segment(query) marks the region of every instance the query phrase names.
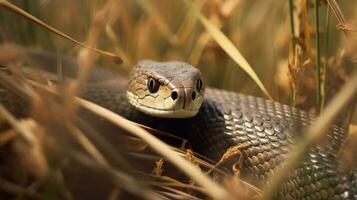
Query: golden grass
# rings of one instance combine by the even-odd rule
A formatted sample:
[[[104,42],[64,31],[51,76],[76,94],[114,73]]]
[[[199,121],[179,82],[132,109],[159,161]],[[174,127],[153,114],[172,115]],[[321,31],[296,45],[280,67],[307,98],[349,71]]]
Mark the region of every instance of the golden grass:
[[[263,92],[269,99],[273,99],[269,93],[266,88],[258,77],[253,69],[239,51],[229,39],[229,38],[220,31],[218,27],[204,16],[203,16],[195,5],[186,1],[186,3],[190,5],[194,11],[195,15],[198,17],[201,22],[205,27],[209,33],[226,53],[248,74],[259,87]]]
[[[326,24],[326,29],[321,28],[320,41],[327,41],[321,48],[321,59],[316,54],[319,49],[313,46],[316,36],[312,18],[314,9],[308,0],[295,1],[290,12],[285,0],[271,0],[254,2],[238,0],[212,1],[165,1],[161,0],[141,1],[90,1],[85,5],[79,1],[44,1],[30,4],[22,1],[9,2],[0,0],[0,7],[10,10],[37,24],[32,24],[10,13],[0,13],[0,42],[18,42],[24,46],[36,46],[43,49],[51,49],[59,54],[70,55],[77,51],[72,42],[86,48],[79,51],[78,58],[81,68],[78,80],[58,89],[59,97],[32,86],[39,84],[24,79],[14,70],[10,73],[0,67],[0,84],[32,104],[33,114],[24,121],[18,120],[0,103],[0,127],[6,122],[13,127],[4,132],[0,128],[0,148],[4,149],[15,142],[15,147],[10,147],[14,161],[27,156],[31,159],[22,159],[21,166],[39,178],[34,181],[24,175],[26,181],[8,181],[6,176],[0,176],[0,195],[5,191],[19,198],[26,197],[37,199],[47,197],[73,199],[75,195],[63,180],[66,163],[82,166],[82,171],[92,169],[93,177],[97,173],[106,178],[106,183],[113,183],[109,199],[118,199],[125,191],[145,199],[203,199],[209,197],[215,199],[262,199],[262,190],[239,179],[240,162],[235,164],[236,174],[230,178],[218,166],[230,157],[240,155],[239,147],[232,147],[218,163],[214,164],[201,159],[192,152],[170,147],[134,124],[107,110],[89,102],[75,98],[85,84],[92,66],[98,62],[90,50],[117,60],[119,54],[124,63],[121,67],[99,57],[99,63],[111,67],[125,75],[139,59],[148,58],[162,60],[177,59],[184,60],[197,66],[204,73],[206,84],[254,95],[260,94],[259,89],[268,97],[315,112],[320,109],[315,100],[317,87],[320,83],[315,80],[316,72],[313,61],[319,58],[326,68],[323,80],[327,84],[325,93],[321,93],[328,104],[323,110],[322,115],[308,131],[306,138],[299,142],[287,165],[272,179],[273,184],[264,190],[264,198],[270,198],[299,157],[322,136],[325,129],[348,102],[353,103],[357,92],[355,71],[357,47],[352,45],[355,41],[355,26],[347,22],[357,20],[355,2],[337,4],[335,0],[320,4],[320,20],[337,26]],[[94,129],[94,124],[88,123],[76,112],[80,106],[113,123],[120,133],[120,148],[112,144],[110,139],[103,137],[111,131]],[[337,122],[353,126],[357,120],[352,108]],[[335,17],[326,22],[321,16],[329,15],[328,5]],[[187,174],[182,180],[172,173],[172,169]],[[0,65],[6,64],[12,57],[0,56]],[[294,16],[293,35],[288,30],[291,22],[288,16]],[[0,168],[18,166],[11,163],[0,163]],[[15,60],[13,66],[8,66],[11,70],[24,64]],[[71,41],[70,43],[48,32],[53,32]],[[226,178],[222,181],[215,178],[216,173]],[[150,165],[143,170],[139,167],[145,163]],[[348,144],[344,152],[352,152]],[[348,82],[336,96],[344,82]],[[23,172],[15,168],[9,172]],[[22,139],[33,145],[23,144]],[[45,32],[37,25],[49,30]],[[213,178],[206,176],[212,172]]]
[[[1,0],[0,3],[1,6],[19,15],[19,16],[23,17],[39,26],[44,28],[49,31],[54,33],[59,36],[64,38],[78,45],[95,52],[108,57],[120,65],[122,62],[121,58],[114,54],[109,52],[94,48],[91,46],[86,45],[81,42],[80,42],[66,34],[49,25],[37,18],[11,3],[5,0]],[[111,7],[110,3],[109,5],[108,3],[108,7]]]

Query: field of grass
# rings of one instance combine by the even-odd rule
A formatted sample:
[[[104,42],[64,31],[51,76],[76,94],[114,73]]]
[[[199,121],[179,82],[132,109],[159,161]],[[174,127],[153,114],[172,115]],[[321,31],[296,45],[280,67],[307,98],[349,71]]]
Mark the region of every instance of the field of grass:
[[[167,60],[176,59],[188,62],[198,67],[203,72],[207,85],[241,92],[258,96],[264,96],[257,86],[237,64],[227,55],[195,16],[187,4],[180,0],[164,1],[119,1],[114,4],[115,14],[101,34],[97,44],[99,48],[116,53],[124,59],[123,71],[128,72],[133,65],[140,59],[147,58],[158,60]],[[288,75],[288,60],[292,58],[292,39],[289,3],[284,0],[250,2],[239,0],[229,0],[225,1],[198,1],[197,5],[203,14],[225,34],[250,64],[274,99],[292,105],[291,79]],[[314,0],[294,1],[293,21],[295,44],[299,44],[299,61],[302,66],[294,71],[302,71],[296,75],[296,86],[297,97],[295,103],[302,108],[316,110],[316,54],[315,13]],[[320,47],[320,55],[321,67],[326,65],[328,78],[326,100],[331,98],[355,67],[355,38],[347,37],[335,27],[339,23],[332,12],[326,13],[328,7],[326,1],[319,1]],[[88,33],[94,13],[106,1],[90,1],[84,4],[79,1],[39,1],[35,2],[21,1],[12,1],[28,12],[80,41],[84,41]],[[1,25],[0,41],[56,51],[68,55],[75,55],[76,47],[73,43],[65,40],[12,13],[3,10],[0,15]],[[339,4],[348,23],[353,23],[356,18],[356,3],[352,1],[341,1]]]
[[[199,0],[195,1],[185,0],[115,0],[111,1],[95,0],[82,1],[66,0],[41,0],[35,1],[15,0],[10,2],[53,27],[75,39],[93,47],[113,53],[123,59],[123,64],[117,65],[105,56],[97,55],[96,65],[111,68],[126,76],[139,60],[147,58],[160,61],[171,60],[179,60],[187,62],[199,68],[203,74],[205,85],[238,92],[245,94],[267,98],[318,114],[323,112],[345,83],[350,81],[357,70],[357,2],[353,0],[288,0]],[[59,54],[76,57],[80,50],[79,46],[65,39],[11,11],[5,1],[0,0],[0,44],[14,44],[28,48],[36,48],[55,52]],[[74,197],[60,180],[62,171],[55,169],[49,175],[57,178],[34,181],[26,175],[26,180],[16,173],[16,186],[0,178],[0,188],[14,195],[18,199],[49,197],[47,199],[62,198],[70,199]],[[147,176],[150,183],[132,182],[133,187],[148,185],[167,191],[168,183],[176,184],[174,195],[191,195],[195,191],[216,198],[207,191],[209,187],[199,188],[192,184],[183,184],[185,194],[176,191],[181,184],[172,180],[156,180],[161,186],[149,185],[154,178]],[[88,143],[84,142],[89,154],[98,160],[99,176],[119,176],[114,182],[130,179],[132,173],[119,164],[119,168],[130,175],[126,177],[116,174],[113,163],[121,161],[116,160],[107,165]],[[357,131],[356,97],[339,116],[337,122],[352,132]],[[43,178],[41,171],[45,165],[40,154],[33,153],[41,170],[34,170],[35,175]],[[114,188],[109,199],[115,199],[122,192]],[[149,189],[141,196],[146,198],[155,196]],[[0,63],[7,52],[7,48],[1,48]],[[137,188],[124,187],[124,191],[139,192]],[[19,123],[27,127],[37,126],[27,121]],[[3,168],[11,171],[12,163]],[[0,144],[5,147],[7,142],[2,141],[0,135]],[[156,155],[155,159],[160,160],[160,156],[152,152],[147,153]],[[44,113],[36,113],[39,119],[49,122],[39,117]],[[90,162],[81,157],[83,163],[88,164]],[[23,149],[16,152],[20,155],[24,153]],[[103,152],[113,152],[105,148]],[[349,91],[355,96],[356,91]],[[341,96],[340,103],[345,100]]]

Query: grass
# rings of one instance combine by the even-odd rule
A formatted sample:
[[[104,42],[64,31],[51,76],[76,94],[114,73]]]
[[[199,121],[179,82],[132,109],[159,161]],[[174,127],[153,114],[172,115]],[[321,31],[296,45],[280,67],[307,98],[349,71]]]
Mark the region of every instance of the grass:
[[[220,31],[218,27],[214,25],[214,24],[201,14],[199,10],[192,4],[187,3],[192,7],[193,7],[195,15],[199,18],[200,21],[207,30],[208,32],[215,40],[226,53],[245,71],[254,81],[263,92],[269,99],[273,99],[269,93],[250,65],[249,64],[230,40]]]
[[[176,59],[184,60],[198,66],[203,72],[207,83],[217,87],[238,91],[256,96],[264,96],[256,85],[242,69],[235,69],[236,64],[228,57],[224,55],[207,34],[197,20],[193,19],[192,12],[180,0],[172,3],[159,2],[163,6],[159,7],[154,3],[138,1],[138,3],[126,3],[118,1],[113,7],[119,11],[120,16],[111,24],[107,25],[104,35],[100,38],[98,46],[102,49],[108,50],[120,56],[126,62],[119,69],[127,73],[134,64],[141,58],[149,58],[161,60]],[[289,46],[289,34],[285,31],[288,25],[291,26],[291,21],[286,20],[287,13],[292,14],[285,1],[265,2],[253,4],[242,1],[233,2],[229,12],[219,10],[229,6],[229,2],[219,5],[208,1],[203,8],[203,12],[210,20],[214,19],[220,22],[218,26],[228,37],[252,67],[266,89],[275,100],[285,103],[289,103],[291,93],[284,66],[279,64],[287,61],[287,54]],[[33,11],[33,16],[40,16],[42,20],[80,41],[84,41],[85,36],[89,29],[92,9],[101,4],[95,1],[79,9],[79,3],[74,2],[61,4],[62,8],[70,11],[66,17],[56,8],[58,3],[50,1],[42,4],[36,3],[27,5],[29,11]],[[22,44],[20,40],[33,42],[32,46],[41,46],[47,49],[72,54],[74,45],[57,37],[43,30],[24,20],[19,23],[20,19],[12,14],[4,12],[1,17],[3,26],[2,40],[11,41]],[[313,110],[317,111],[317,107],[311,99],[312,95],[316,90],[315,86],[311,88],[307,86],[302,89],[298,99],[306,99],[307,103],[302,101],[296,105],[306,110]],[[331,45],[331,52],[336,52],[339,48],[338,40],[334,40],[338,43]],[[22,38],[12,32],[30,32]],[[23,24],[28,24],[32,31],[25,30]],[[307,20],[312,16],[313,12],[309,8],[309,15]],[[349,10],[345,15],[352,15],[353,11]],[[155,33],[144,29],[155,29]],[[17,20],[12,24],[8,19]],[[270,5],[274,10],[268,12]],[[106,65],[114,65],[104,61]],[[295,2],[297,8],[301,6]],[[158,12],[151,12],[156,8]],[[146,52],[142,49],[151,49]],[[307,79],[316,79],[311,76]],[[166,8],[174,10],[169,12]],[[81,19],[75,16],[79,14]],[[37,41],[38,36],[42,39]],[[308,41],[313,44],[314,40]],[[52,13],[47,13],[51,9]],[[302,34],[300,39],[304,39]],[[336,54],[331,54],[332,58]],[[327,97],[327,101],[331,98]]]
[[[145,199],[205,198],[222,199],[257,199],[263,197],[270,198],[283,179],[305,151],[324,135],[326,128],[340,112],[338,123],[354,127],[357,121],[354,109],[344,113],[343,107],[354,101],[356,93],[356,62],[355,55],[357,42],[352,22],[357,20],[356,2],[351,1],[338,4],[335,0],[319,1],[304,0],[300,1],[271,0],[251,1],[234,0],[218,1],[141,0],[129,1],[90,1],[85,4],[79,1],[39,1],[31,3],[22,0],[10,1],[0,0],[0,43],[15,43],[26,48],[38,48],[78,57],[82,70],[78,82],[67,85],[60,91],[60,96],[48,91],[47,87],[22,78],[15,70],[5,75],[0,66],[0,84],[20,96],[32,106],[31,116],[25,120],[16,119],[9,111],[10,107],[0,104],[0,132],[1,150],[6,153],[0,162],[0,195],[34,199],[55,198],[73,199],[79,195],[84,197],[112,189],[109,199],[133,195]],[[239,179],[239,171],[221,182],[204,173],[226,175],[216,163],[207,162],[194,153],[168,146],[145,131],[109,111],[84,101],[78,101],[73,98],[85,84],[93,63],[113,69],[126,76],[134,64],[143,57],[158,60],[180,59],[195,65],[202,71],[206,85],[269,98],[313,112],[320,113],[322,117],[308,131],[307,137],[296,145],[297,151],[290,156],[290,161],[272,181],[271,187],[260,189]],[[1,44],[0,65],[11,63],[22,64],[15,58],[22,53],[20,48],[12,48]],[[83,109],[96,119],[100,116],[106,118],[109,124],[106,129],[95,127],[96,120],[86,124],[87,119],[76,114],[77,109]],[[77,184],[95,188],[87,192],[71,193],[73,187],[81,191],[82,187],[64,183],[64,178],[69,179],[79,173],[84,181]],[[227,154],[240,155],[240,147],[233,147]],[[90,184],[89,176],[105,186]],[[325,15],[326,26],[319,26]],[[25,14],[14,5],[18,6],[30,14]],[[336,95],[346,83],[340,95]],[[80,50],[75,44],[85,48]],[[324,5],[328,8],[324,14]]]
[[[319,114],[320,112],[322,103],[321,102],[322,97],[321,82],[321,70],[320,63],[321,58],[320,51],[320,24],[319,4],[319,0],[316,0],[315,3],[315,25],[316,37],[315,41],[316,57],[316,80],[317,84],[316,88],[317,88],[316,94],[317,98],[317,113]]]

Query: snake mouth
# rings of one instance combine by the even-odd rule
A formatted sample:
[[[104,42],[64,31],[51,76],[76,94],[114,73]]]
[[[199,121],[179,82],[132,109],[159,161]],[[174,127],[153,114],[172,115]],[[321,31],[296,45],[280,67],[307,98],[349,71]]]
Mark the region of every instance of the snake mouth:
[[[130,76],[127,92],[127,98],[130,103],[135,109],[153,117],[168,118],[189,118],[193,117],[198,113],[203,101],[204,93],[200,71],[194,67],[186,63],[177,61],[165,62],[158,62],[147,60],[138,63],[134,68]]]
[[[181,107],[179,107],[175,109],[172,108],[168,109],[160,108],[156,108],[145,105],[139,103],[138,98],[138,97],[130,92],[127,92],[127,97],[129,101],[129,103],[133,106],[138,110],[146,114],[154,117],[169,118],[190,118],[195,116],[199,112],[199,108],[197,109],[188,109]]]

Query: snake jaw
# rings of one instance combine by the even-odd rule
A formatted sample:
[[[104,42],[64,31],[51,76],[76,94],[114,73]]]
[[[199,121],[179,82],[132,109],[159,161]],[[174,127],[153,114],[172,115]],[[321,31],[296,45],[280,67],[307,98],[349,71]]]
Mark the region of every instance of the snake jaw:
[[[190,118],[195,116],[198,112],[202,101],[200,100],[201,102],[197,108],[189,109],[181,107],[176,104],[175,108],[160,109],[156,107],[147,106],[135,95],[129,91],[127,91],[127,97],[129,101],[129,103],[133,106],[138,110],[146,114],[154,117],[169,118]],[[200,98],[203,100],[202,96]],[[167,101],[164,102],[167,104]]]

